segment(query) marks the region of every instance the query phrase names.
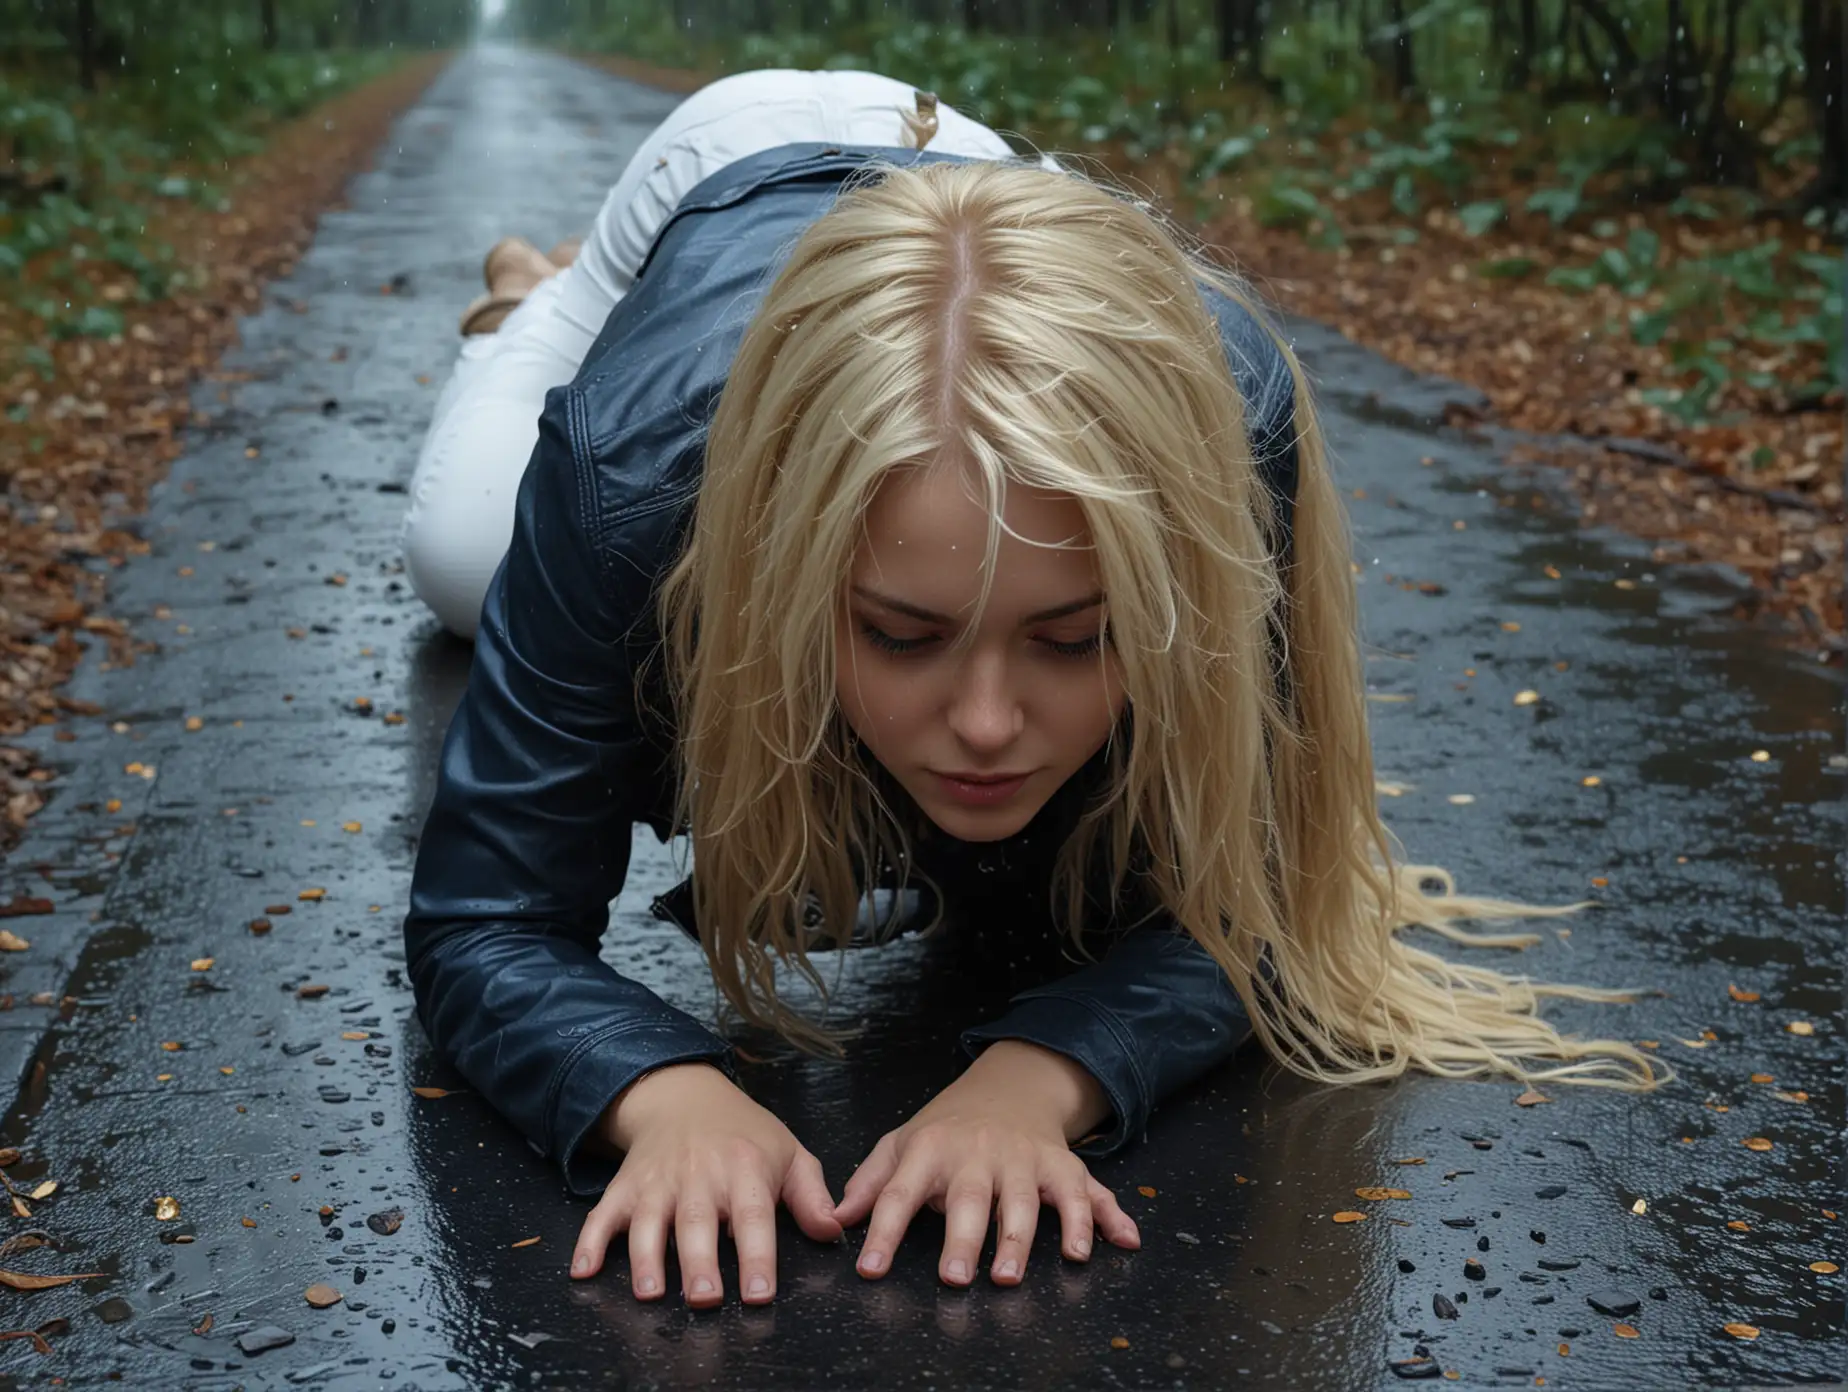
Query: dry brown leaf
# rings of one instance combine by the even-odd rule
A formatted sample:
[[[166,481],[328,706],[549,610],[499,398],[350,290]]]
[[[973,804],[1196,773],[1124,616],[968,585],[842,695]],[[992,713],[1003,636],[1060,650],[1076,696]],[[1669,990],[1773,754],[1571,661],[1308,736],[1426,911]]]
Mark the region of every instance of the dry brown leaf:
[[[58,1287],[77,1281],[107,1275],[102,1272],[44,1275],[0,1269],[0,1283],[17,1290],[32,1291]]]
[[[416,1086],[411,1089],[417,1097],[429,1099],[439,1099],[449,1096],[454,1090],[431,1086]]]
[[[316,1283],[308,1287],[304,1293],[307,1302],[316,1309],[326,1308],[342,1301],[342,1294],[331,1286],[321,1283]]]
[[[1743,1340],[1754,1340],[1759,1336],[1760,1330],[1756,1327],[1748,1324],[1733,1322],[1723,1326],[1724,1331],[1735,1338]]]
[[[1802,1104],[1809,1101],[1809,1094],[1802,1090],[1789,1091],[1783,1090],[1776,1090],[1771,1094],[1778,1099],[1786,1102]]]
[[[1126,1349],[1130,1347],[1130,1341],[1125,1337],[1120,1335],[1111,1337],[1110,1346],[1114,1349]]]
[[[256,1221],[246,1216],[240,1219],[241,1225],[247,1228],[253,1228],[257,1227]]]
[[[1535,1090],[1530,1089],[1519,1096],[1515,1099],[1515,1104],[1522,1107],[1528,1107],[1551,1102],[1550,1098]]]
[[[1375,1201],[1410,1199],[1413,1195],[1407,1190],[1383,1187],[1361,1187],[1354,1190],[1356,1196],[1364,1200]]]
[[[1748,1232],[1751,1230],[1749,1224],[1742,1220],[1730,1220],[1726,1225],[1729,1230],[1741,1232]]]
[[[327,984],[311,983],[300,986],[296,992],[297,997],[303,999],[315,999],[325,995],[330,988]]]
[[[1633,1339],[1640,1337],[1640,1332],[1633,1326],[1626,1323],[1614,1323],[1613,1332],[1618,1338]]]
[[[1786,1026],[1786,1031],[1794,1035],[1807,1037],[1814,1034],[1814,1028],[1813,1024],[1805,1020],[1790,1021]]]
[[[326,892],[325,888],[311,888],[302,890],[298,895],[300,901],[319,902],[325,898]]]
[[[1364,1213],[1353,1211],[1341,1211],[1333,1214],[1332,1219],[1335,1223],[1344,1224],[1362,1222],[1366,1221],[1369,1216]]]
[[[1766,1152],[1773,1149],[1773,1142],[1763,1137],[1750,1137],[1743,1142],[1745,1147],[1756,1152]]]
[[[1828,1261],[1817,1261],[1809,1264],[1809,1269],[1813,1272],[1826,1275],[1835,1274],[1839,1269],[1838,1264]]]
[[[23,939],[9,930],[0,929],[0,950],[11,951],[26,951],[30,946],[29,940]]]
[[[1774,1081],[1774,1075],[1767,1073],[1755,1073],[1751,1075],[1750,1081],[1756,1084],[1767,1084]]]
[[[210,956],[191,960],[191,971],[202,972],[210,970],[216,959]]]
[[[38,1331],[27,1329],[0,1332],[0,1341],[5,1341],[24,1338],[32,1340],[36,1351],[42,1355],[49,1355],[52,1351],[51,1345]]]
[[[32,1250],[44,1245],[50,1240],[49,1234],[41,1230],[32,1230],[12,1236],[0,1243],[0,1259],[20,1251]]]
[[[178,1219],[182,1213],[178,1200],[171,1196],[161,1196],[156,1199],[155,1206],[155,1216],[158,1220],[167,1221]]]
[[[1410,1157],[1394,1159],[1392,1162],[1396,1165],[1404,1166],[1423,1165],[1427,1163],[1426,1157]]]
[[[46,1199],[56,1192],[59,1187],[59,1180],[49,1179],[42,1182],[31,1191],[30,1198],[36,1201]]]
[[[1755,991],[1743,990],[1736,985],[1729,983],[1728,994],[1733,1000],[1744,1003],[1752,1003],[1761,1000],[1760,992]]]
[[[1145,1198],[1152,1198],[1157,1196],[1157,1190],[1149,1185],[1138,1186],[1138,1193]]]
[[[372,1037],[369,1031],[343,1031],[340,1037],[347,1041],[361,1041],[368,1040]]]
[[[528,1238],[516,1241],[510,1244],[512,1248],[525,1248],[539,1243],[542,1239],[538,1236]]]
[[[26,1203],[15,1193],[11,1198],[11,1207],[15,1216],[24,1219],[32,1218],[32,1213]]]
[[[191,1332],[196,1336],[202,1337],[210,1332],[214,1325],[215,1319],[213,1313],[208,1311],[203,1316],[198,1325],[192,1327]]]

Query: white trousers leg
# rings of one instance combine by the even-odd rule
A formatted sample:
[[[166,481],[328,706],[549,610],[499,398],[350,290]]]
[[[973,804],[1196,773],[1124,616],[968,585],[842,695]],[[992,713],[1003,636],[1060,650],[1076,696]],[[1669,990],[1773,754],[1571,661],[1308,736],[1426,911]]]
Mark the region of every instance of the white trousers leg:
[[[908,143],[900,113],[915,110],[914,87],[871,72],[763,69],[725,77],[688,96],[643,142],[606,198],[574,264],[540,284],[492,334],[468,337],[439,400],[413,476],[400,536],[406,575],[411,587],[451,632],[473,639],[486,589],[511,540],[516,493],[534,447],[547,390],[570,383],[615,305],[628,290],[658,231],[686,193],[722,166],[767,148],[804,141],[901,146]],[[1014,154],[998,133],[940,103],[938,132],[928,149],[998,160]]]

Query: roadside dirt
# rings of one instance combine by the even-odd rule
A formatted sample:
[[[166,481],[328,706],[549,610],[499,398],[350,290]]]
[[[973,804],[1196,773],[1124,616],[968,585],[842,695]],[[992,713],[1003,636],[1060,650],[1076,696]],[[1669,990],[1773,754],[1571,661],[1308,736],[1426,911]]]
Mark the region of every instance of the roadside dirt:
[[[412,104],[449,59],[441,53],[418,57],[274,130],[262,150],[211,174],[231,205],[223,212],[182,204],[146,235],[173,244],[183,264],[208,267],[209,280],[170,299],[137,306],[131,299],[132,275],[118,270],[125,332],[115,337],[43,343],[55,362],[49,381],[27,368],[0,383],[5,404],[31,407],[23,421],[0,414],[0,749],[0,851],[10,847],[42,802],[52,774],[7,740],[34,726],[101,712],[81,708],[58,691],[84,653],[79,636],[90,636],[93,659],[127,666],[139,651],[130,616],[108,613],[107,576],[130,556],[148,551],[133,523],[181,447],[181,432],[191,418],[189,390],[236,340],[238,318],[256,306],[267,281],[290,270],[309,243],[319,214],[334,207],[349,178],[366,168],[394,118]],[[0,362],[17,360],[16,349],[36,339],[36,320],[0,305]]]

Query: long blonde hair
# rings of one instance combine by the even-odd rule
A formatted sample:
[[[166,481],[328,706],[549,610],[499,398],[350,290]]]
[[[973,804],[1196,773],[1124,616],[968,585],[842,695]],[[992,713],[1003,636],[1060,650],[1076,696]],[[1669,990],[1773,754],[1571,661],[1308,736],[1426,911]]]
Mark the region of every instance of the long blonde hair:
[[[1112,901],[1128,884],[1134,854],[1160,907],[1223,966],[1271,1056],[1296,1072],[1324,1081],[1362,1081],[1421,1071],[1651,1088],[1666,1071],[1623,1041],[1566,1038],[1535,1013],[1541,996],[1628,1000],[1622,992],[1535,983],[1410,945],[1397,930],[1420,924],[1458,943],[1518,949],[1538,935],[1470,933],[1456,922],[1574,912],[1457,894],[1443,869],[1403,863],[1378,813],[1346,519],[1302,368],[1238,276],[1213,263],[1147,206],[1091,178],[1017,162],[970,161],[857,170],[835,203],[796,242],[745,332],[708,430],[703,481],[684,549],[660,586],[658,614],[682,754],[673,825],[691,830],[698,934],[721,994],[740,1015],[808,1053],[837,1056],[854,1032],[821,1027],[777,997],[775,966],[790,963],[827,999],[806,950],[844,945],[859,913],[855,866],[912,866],[908,831],[859,759],[836,700],[834,636],[866,507],[886,476],[954,455],[974,467],[995,513],[1007,483],[1073,494],[1090,526],[1134,725],[1132,739],[1109,742],[1107,788],[1058,852],[1048,906],[1082,952],[1087,866],[1106,856]],[[1198,283],[1212,284],[1254,314],[1278,345],[1294,382],[1298,485],[1289,565],[1266,545],[1272,503],[1255,467],[1242,397]]]

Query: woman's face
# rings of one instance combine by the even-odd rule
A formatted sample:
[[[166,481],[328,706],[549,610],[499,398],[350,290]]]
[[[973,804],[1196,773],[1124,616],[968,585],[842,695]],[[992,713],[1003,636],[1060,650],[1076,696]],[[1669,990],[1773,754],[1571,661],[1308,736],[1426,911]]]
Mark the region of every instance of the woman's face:
[[[1004,521],[1015,535],[1001,534],[994,582],[983,625],[966,653],[947,651],[972,616],[980,594],[987,525],[986,511],[966,494],[978,490],[954,469],[904,471],[887,479],[871,503],[836,631],[837,697],[847,723],[939,829],[963,841],[1000,841],[1022,829],[1057,790],[1097,752],[1120,716],[1125,698],[1119,660],[1108,645],[1099,659],[1099,632],[1105,614],[1089,534],[1077,502],[1067,495],[1010,485]],[[989,805],[970,805],[955,798],[941,774],[1027,774],[1017,792]]]

